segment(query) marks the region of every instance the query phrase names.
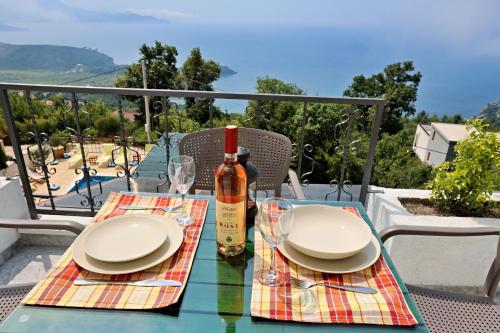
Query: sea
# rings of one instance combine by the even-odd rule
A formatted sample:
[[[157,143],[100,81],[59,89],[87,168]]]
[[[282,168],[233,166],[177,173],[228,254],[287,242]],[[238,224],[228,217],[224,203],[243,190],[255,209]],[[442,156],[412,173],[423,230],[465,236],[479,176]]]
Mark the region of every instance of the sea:
[[[151,43],[156,40],[178,47],[180,64],[186,58],[193,47],[200,47],[204,57],[214,60],[233,69],[238,73],[219,79],[214,85],[217,91],[238,92],[255,92],[256,78],[267,76],[274,77],[299,86],[309,95],[330,96],[341,96],[355,75],[362,74],[366,76],[381,72],[387,64],[408,60],[413,61],[416,69],[423,75],[418,91],[417,110],[439,115],[458,113],[468,118],[476,115],[484,104],[500,99],[500,57],[477,55],[473,52],[461,53],[434,42],[429,44],[424,40],[391,39],[380,32],[357,29],[316,27],[236,26],[183,24],[142,24],[99,23],[82,25],[66,22],[56,25],[41,22],[27,26],[25,31],[0,32],[0,41],[21,44],[48,44],[90,47],[113,57],[116,64],[128,64],[139,59],[138,49],[142,43]],[[226,101],[218,101],[218,105],[229,112],[243,112],[247,101]]]

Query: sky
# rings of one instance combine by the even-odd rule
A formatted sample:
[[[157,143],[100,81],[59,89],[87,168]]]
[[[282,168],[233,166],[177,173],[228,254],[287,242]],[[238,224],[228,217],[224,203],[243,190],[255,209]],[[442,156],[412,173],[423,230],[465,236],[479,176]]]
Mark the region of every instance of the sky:
[[[138,59],[137,49],[141,43],[152,43],[156,39],[178,46],[180,57],[186,57],[191,47],[200,46],[205,54],[231,67],[233,60],[242,53],[251,54],[253,58],[265,57],[268,45],[262,43],[263,39],[274,38],[279,49],[283,44],[283,52],[275,51],[268,54],[275,59],[268,67],[256,68],[256,60],[250,65],[255,68],[242,68],[244,61],[240,60],[236,69],[241,75],[220,85],[232,91],[252,90],[257,75],[263,74],[263,70],[300,84],[310,93],[340,95],[355,74],[369,75],[381,71],[386,64],[397,61],[412,60],[423,75],[419,93],[418,108],[440,113],[445,112],[477,113],[482,104],[500,99],[500,0],[355,0],[345,1],[323,0],[308,1],[298,0],[254,0],[250,1],[218,0],[211,1],[199,0],[168,1],[164,0],[84,0],[0,0],[0,42],[24,44],[49,44],[91,47],[112,56],[117,64],[130,63]],[[336,67],[328,73],[337,76],[333,79],[315,82],[314,76],[321,76],[325,63]],[[291,54],[295,36],[300,36],[297,54]],[[296,76],[290,74],[290,68],[295,68]],[[294,57],[302,62],[293,63]],[[226,47],[233,43],[233,49]]]
[[[445,46],[451,52],[460,52],[465,56],[500,56],[500,1],[496,0],[423,0],[419,1],[383,0],[374,1],[370,0],[337,1],[327,0],[305,1],[292,0],[284,1],[253,0],[244,2],[229,0],[206,1],[202,0],[167,1],[163,0],[136,1],[126,0],[87,0],[83,1],[69,0],[21,0],[13,1],[3,0],[0,4],[0,30],[9,30],[24,29],[32,23],[49,22],[63,22],[94,23],[98,21],[119,22],[126,24],[132,20],[143,23],[160,21],[171,24],[201,25],[279,27],[322,27],[370,30],[378,35],[382,43],[392,42],[397,47],[404,47],[404,43],[424,41],[430,45]]]

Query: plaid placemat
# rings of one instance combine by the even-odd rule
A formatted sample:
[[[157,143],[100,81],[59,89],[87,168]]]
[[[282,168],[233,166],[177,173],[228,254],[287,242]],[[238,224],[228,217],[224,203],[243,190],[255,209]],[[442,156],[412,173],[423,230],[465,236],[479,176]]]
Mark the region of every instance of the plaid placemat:
[[[177,302],[185,287],[203,227],[209,200],[186,199],[186,209],[196,221],[186,228],[184,242],[179,250],[171,257],[162,263],[146,270],[137,273],[117,275],[105,275],[90,272],[79,267],[72,259],[72,246],[68,249],[42,280],[30,291],[23,301],[24,304],[69,307],[100,308],[113,309],[148,309],[161,308]],[[107,200],[94,219],[92,223],[97,223],[107,218],[120,215],[150,212],[148,213],[175,217],[174,213],[167,213],[162,210],[148,210],[144,211],[122,210],[118,209],[119,205],[175,206],[180,204],[180,198],[143,196],[138,195],[111,193]],[[77,278],[88,278],[118,280],[137,280],[149,278],[160,279],[174,279],[183,283],[183,287],[142,287],[119,285],[75,286],[71,283]]]
[[[256,279],[256,275],[259,270],[269,268],[271,255],[270,247],[263,239],[256,227],[255,237],[254,277],[252,287],[251,314],[257,317],[279,320],[320,323],[361,324],[370,324],[404,326],[413,326],[417,324],[416,318],[412,314],[398,285],[395,278],[382,255],[375,264],[368,268],[358,272],[347,274],[331,274],[318,272],[302,267],[287,259],[277,250],[276,256],[278,269],[294,277],[317,282],[328,282],[338,284],[367,286],[377,288],[379,292],[375,294],[364,294],[348,292],[321,286],[314,287],[302,292],[286,284],[276,287],[270,287],[263,285]],[[359,216],[358,210],[353,207],[342,207]],[[314,300],[314,306],[307,300],[308,296]]]

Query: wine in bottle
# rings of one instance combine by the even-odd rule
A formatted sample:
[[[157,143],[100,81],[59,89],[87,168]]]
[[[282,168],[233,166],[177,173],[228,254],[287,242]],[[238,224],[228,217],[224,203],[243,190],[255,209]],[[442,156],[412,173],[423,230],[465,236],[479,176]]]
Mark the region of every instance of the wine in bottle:
[[[238,127],[231,125],[225,127],[225,152],[223,164],[218,167],[215,174],[216,223],[216,232],[217,250],[226,257],[233,256],[240,254],[245,249],[246,215],[246,185],[247,179],[244,167],[238,163],[237,159],[238,145]]]

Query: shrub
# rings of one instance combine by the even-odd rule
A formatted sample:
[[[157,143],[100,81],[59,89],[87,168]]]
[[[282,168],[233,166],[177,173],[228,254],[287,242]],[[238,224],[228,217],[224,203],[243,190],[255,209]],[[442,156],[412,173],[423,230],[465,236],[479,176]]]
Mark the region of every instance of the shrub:
[[[467,127],[471,132],[468,138],[457,144],[455,148],[457,156],[454,162],[445,162],[434,169],[435,177],[429,186],[432,190],[430,198],[431,203],[441,209],[449,210],[459,215],[471,214],[480,215],[492,205],[491,196],[493,190],[499,186],[500,155],[500,142],[495,133],[486,132],[488,125],[481,120],[475,119],[468,123]]]
[[[110,115],[105,115],[107,116],[100,117],[96,122],[96,124],[97,134],[102,137],[110,137],[116,135],[118,135],[120,130],[120,121],[117,117]]]

